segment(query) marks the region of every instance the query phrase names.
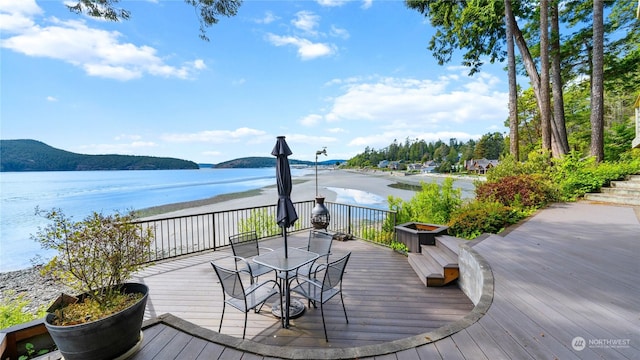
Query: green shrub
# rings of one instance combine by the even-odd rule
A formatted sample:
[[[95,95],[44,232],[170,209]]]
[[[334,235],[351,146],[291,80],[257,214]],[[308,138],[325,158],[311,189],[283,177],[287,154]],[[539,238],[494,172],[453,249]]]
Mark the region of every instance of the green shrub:
[[[486,176],[487,182],[494,182],[508,176],[531,174],[544,174],[549,172],[552,164],[550,160],[551,156],[548,151],[537,150],[528,154],[528,160],[524,162],[517,161],[513,156],[507,155],[501,159],[499,164],[495,167],[489,170]]]
[[[440,224],[446,224],[449,220],[452,212],[456,210],[462,204],[461,195],[461,190],[453,188],[454,178],[446,178],[441,187],[436,183],[422,183],[422,189],[408,202],[389,196],[388,201],[390,210],[397,212],[396,223],[403,223],[411,221]]]
[[[580,158],[579,154],[575,152],[568,154],[562,158],[553,160],[554,164],[553,171],[551,175],[554,181],[558,184],[561,194],[561,199],[567,201],[572,201],[582,196],[586,193],[599,191],[602,186],[607,186],[611,181],[624,179],[627,175],[638,173],[640,169],[640,152],[632,151],[625,156],[623,161],[617,162],[612,162],[596,163],[595,157]]]
[[[500,182],[509,177],[519,175],[537,174],[552,181],[546,182],[551,188],[555,188],[554,201],[574,201],[586,193],[599,191],[602,186],[608,185],[610,181],[623,179],[626,175],[640,173],[640,149],[634,149],[620,155],[620,162],[611,162],[597,163],[593,157],[584,157],[579,153],[574,151],[559,158],[551,158],[548,152],[536,151],[529,153],[527,162],[520,162],[509,156],[504,157],[499,165],[489,171],[486,177],[487,183]],[[482,186],[483,182],[475,182],[477,188]]]
[[[464,205],[454,212],[449,223],[449,234],[454,236],[468,239],[472,239],[484,233],[499,233],[507,226],[516,223],[530,214],[530,212],[504,205],[496,201],[473,201]]]
[[[248,217],[240,219],[238,227],[240,232],[256,231],[257,236],[261,238],[275,235],[280,233],[281,230],[276,221],[276,217],[272,215],[265,209],[252,209]],[[296,222],[296,226],[300,226],[300,222]]]
[[[527,207],[532,207],[539,208],[557,199],[556,191],[550,182],[542,174],[527,174],[523,175],[506,176],[497,181],[487,182],[480,184],[476,184],[476,199],[481,201],[492,200],[497,201],[506,206]]]
[[[394,250],[405,254],[409,252],[409,250],[407,246],[403,243],[395,241],[392,241],[389,246],[390,248]]]
[[[377,243],[388,245],[393,241],[395,233],[392,231],[381,230],[377,230],[375,226],[360,225],[359,233],[359,237],[363,239]]]
[[[19,295],[14,297],[14,292],[9,293],[4,293],[9,300],[0,304],[0,329],[3,329],[12,326],[28,322],[45,316],[47,314],[43,306],[34,313],[36,314],[27,312],[23,309],[31,303],[29,301],[24,299],[24,295]]]

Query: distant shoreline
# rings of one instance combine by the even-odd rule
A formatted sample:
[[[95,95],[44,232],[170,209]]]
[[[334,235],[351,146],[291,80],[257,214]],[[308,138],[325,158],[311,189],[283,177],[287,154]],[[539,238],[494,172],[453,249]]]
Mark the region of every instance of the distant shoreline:
[[[335,201],[336,195],[327,188],[340,188],[357,190],[375,194],[384,198],[390,195],[402,198],[407,201],[411,199],[422,183],[432,180],[438,181],[450,177],[472,184],[476,180],[484,180],[484,177],[440,174],[411,174],[407,175],[403,172],[371,171],[349,169],[328,170],[324,169],[318,172],[318,184],[321,194],[328,201]],[[157,218],[165,216],[181,216],[267,205],[275,202],[277,197],[275,184],[256,189],[233,193],[223,194],[208,198],[183,202],[166,204],[135,210],[139,217],[150,218]],[[293,187],[292,198],[293,202],[315,200],[315,174],[309,174],[304,176],[293,178]],[[309,195],[300,197],[301,193]]]

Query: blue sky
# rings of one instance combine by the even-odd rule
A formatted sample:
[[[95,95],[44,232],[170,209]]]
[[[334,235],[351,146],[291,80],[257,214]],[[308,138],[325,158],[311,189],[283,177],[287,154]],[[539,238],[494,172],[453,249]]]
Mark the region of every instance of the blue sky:
[[[506,73],[501,63],[484,67],[482,72],[471,77],[455,58],[450,65],[439,66],[427,48],[433,29],[419,12],[406,8],[403,1],[270,1],[246,0],[235,17],[222,19],[207,31],[210,42],[201,41],[194,9],[182,1],[124,1],[119,4],[132,12],[130,21],[111,23],[69,13],[62,1],[0,0],[0,61],[1,71],[0,138],[5,139],[34,139],[68,151],[89,154],[124,154],[174,157],[202,163],[216,163],[244,156],[269,156],[277,135],[285,135],[295,159],[314,160],[316,151],[326,147],[330,159],[347,159],[369,148],[381,149],[395,140],[416,139],[448,141],[452,137],[465,141],[493,131],[506,132],[503,121],[508,117]]]

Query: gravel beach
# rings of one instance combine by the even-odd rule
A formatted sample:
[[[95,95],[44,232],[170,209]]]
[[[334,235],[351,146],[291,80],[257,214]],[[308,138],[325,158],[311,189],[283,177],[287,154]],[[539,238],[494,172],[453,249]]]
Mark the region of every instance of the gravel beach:
[[[336,201],[337,193],[331,189],[352,189],[374,194],[386,199],[390,195],[401,198],[406,201],[410,200],[416,192],[389,186],[398,183],[418,185],[422,182],[442,181],[443,176],[417,175],[404,176],[401,172],[392,173],[372,170],[367,172],[350,171],[346,170],[328,170],[324,169],[318,171],[318,193],[325,197],[328,201]],[[145,209],[145,213],[150,215],[144,218],[156,218],[172,216],[180,216],[192,214],[253,207],[273,204],[277,198],[277,191],[275,185],[242,193],[229,194],[201,200],[177,204],[171,204]],[[65,289],[54,283],[52,279],[43,278],[40,274],[38,268],[29,268],[23,270],[0,273],[0,304],[4,304],[10,300],[21,296],[31,302],[24,311],[35,312],[40,306],[48,306]],[[295,179],[291,197],[294,202],[314,199],[316,190],[315,174]],[[471,180],[460,181],[460,186],[463,190],[463,194],[473,188]]]

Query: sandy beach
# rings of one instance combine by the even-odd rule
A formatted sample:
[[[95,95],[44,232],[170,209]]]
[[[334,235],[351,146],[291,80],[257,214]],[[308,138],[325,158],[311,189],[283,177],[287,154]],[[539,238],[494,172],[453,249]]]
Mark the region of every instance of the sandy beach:
[[[437,175],[405,175],[401,172],[363,171],[323,169],[318,171],[318,193],[328,201],[335,202],[338,194],[332,189],[343,189],[356,190],[377,195],[385,199],[390,195],[408,201],[415,195],[415,191],[398,188],[391,185],[398,184],[419,185],[423,182],[427,183],[436,181],[440,184],[444,181],[445,176]],[[169,204],[144,210],[147,214],[146,218],[172,217],[262,206],[274,204],[278,198],[276,186],[274,185],[242,193],[228,194],[201,200],[176,204]],[[295,178],[291,198],[294,202],[314,200],[316,191],[316,184],[315,173],[306,176]],[[461,178],[454,183],[454,187],[462,188],[463,197],[473,196],[473,179]]]

